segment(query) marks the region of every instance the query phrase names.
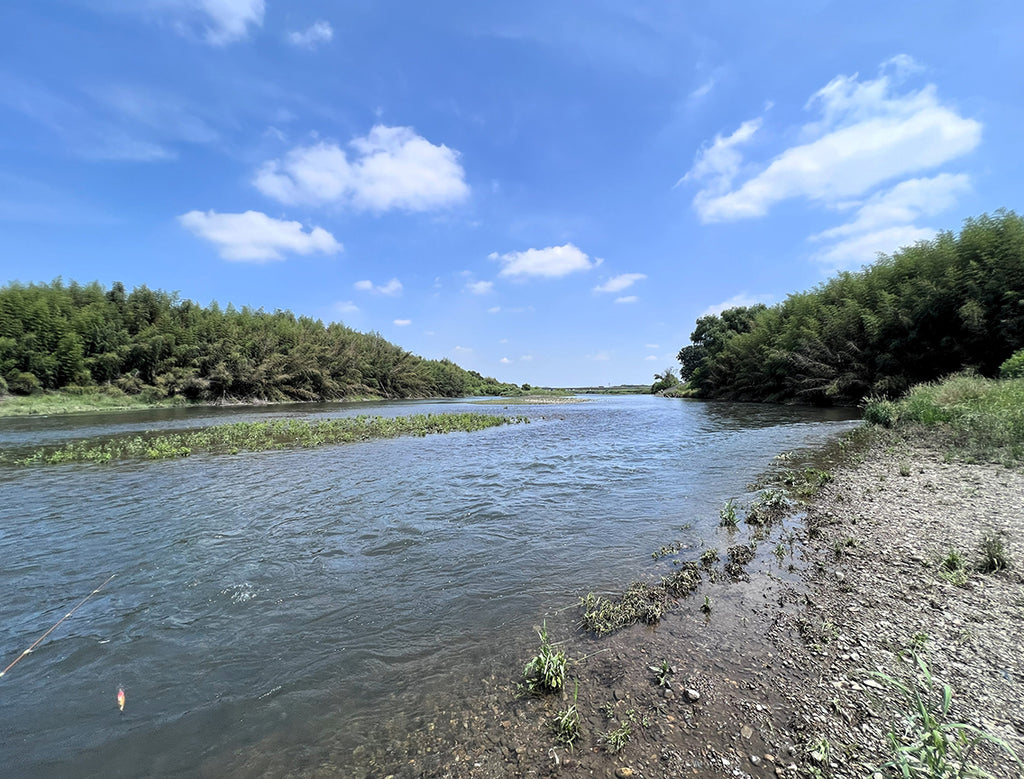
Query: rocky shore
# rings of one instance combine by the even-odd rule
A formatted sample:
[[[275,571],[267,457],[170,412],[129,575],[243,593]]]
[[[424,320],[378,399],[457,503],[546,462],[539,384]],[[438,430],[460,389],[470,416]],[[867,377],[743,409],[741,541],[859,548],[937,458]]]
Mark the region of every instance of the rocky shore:
[[[889,733],[905,746],[914,744],[913,705],[901,687],[919,691],[936,713],[942,710],[944,684],[953,692],[944,720],[972,727],[1024,754],[1024,472],[999,465],[948,462],[938,443],[906,441],[880,433],[820,464],[832,477],[801,511],[741,542],[755,553],[742,569],[726,568],[725,548],[698,591],[681,601],[655,626],[637,625],[601,639],[575,638],[562,645],[574,662],[564,692],[540,697],[515,695],[515,671],[484,683],[487,689],[461,712],[437,712],[437,720],[392,741],[386,753],[337,756],[305,775],[441,777],[884,777],[893,754]],[[966,757],[997,777],[1021,777],[1021,770],[1005,751],[984,738]],[[551,721],[572,704],[579,715],[578,737],[571,747],[559,743]],[[999,541],[1007,569],[984,573],[981,547]]]

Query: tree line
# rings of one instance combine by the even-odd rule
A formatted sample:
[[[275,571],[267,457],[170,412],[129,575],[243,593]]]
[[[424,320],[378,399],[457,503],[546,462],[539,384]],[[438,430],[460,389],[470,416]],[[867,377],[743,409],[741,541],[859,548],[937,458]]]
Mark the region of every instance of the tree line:
[[[514,394],[519,388],[464,369],[449,360],[427,360],[390,343],[377,332],[361,333],[337,323],[328,324],[286,311],[267,312],[228,305],[224,310],[215,302],[206,307],[170,293],[139,286],[129,292],[117,281],[108,290],[96,282],[83,285],[58,279],[48,284],[10,284],[0,289],[0,393],[29,394],[44,390],[82,391],[92,388],[109,388],[153,400],[178,396],[192,401],[255,400],[278,401],[320,401],[353,397],[406,398]]]
[[[912,386],[967,369],[988,377],[997,375],[1000,365],[1024,345],[1024,220],[1011,211],[1002,210],[965,221],[959,234],[948,231],[880,258],[858,272],[842,272],[808,292],[794,294],[778,305],[738,307],[698,319],[688,345],[679,350],[680,374],[691,393],[699,397],[754,401],[854,405],[867,396],[896,397]]]

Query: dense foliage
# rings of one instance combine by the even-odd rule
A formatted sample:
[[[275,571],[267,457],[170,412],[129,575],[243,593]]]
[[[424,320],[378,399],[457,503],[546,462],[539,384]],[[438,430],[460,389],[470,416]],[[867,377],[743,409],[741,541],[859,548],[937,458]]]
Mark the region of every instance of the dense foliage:
[[[699,396],[725,399],[853,404],[870,395],[896,397],[914,385],[967,369],[989,377],[997,375],[1002,364],[1024,345],[1024,219],[1009,211],[967,220],[958,236],[949,231],[880,259],[859,272],[844,272],[809,292],[791,295],[783,303],[770,307],[737,308],[699,319],[689,345],[680,350],[681,375]]]
[[[378,333],[361,333],[336,323],[327,324],[287,312],[201,306],[172,294],[140,286],[128,293],[120,282],[107,289],[95,282],[86,285],[58,280],[48,284],[11,284],[0,289],[0,393],[30,394],[36,391],[100,386],[133,395],[141,393],[151,400],[178,396],[197,401],[243,400],[326,400],[353,397],[395,398],[497,394],[516,394],[518,388],[464,369],[448,360],[425,360],[387,341]]]

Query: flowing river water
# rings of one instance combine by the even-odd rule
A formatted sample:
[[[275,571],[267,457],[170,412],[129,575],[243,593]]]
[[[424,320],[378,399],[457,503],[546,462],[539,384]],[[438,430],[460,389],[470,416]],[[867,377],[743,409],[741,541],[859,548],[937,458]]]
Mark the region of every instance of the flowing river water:
[[[719,508],[727,498],[738,498],[778,452],[815,446],[854,424],[852,411],[681,401],[642,396],[596,396],[568,405],[482,406],[463,401],[188,409],[0,420],[0,449],[36,446],[77,438],[285,416],[310,418],[464,411],[528,415],[532,423],[470,433],[384,440],[307,450],[191,457],[181,460],[0,469],[0,665],[5,666],[111,574],[117,576],[0,680],[0,776],[279,776],[317,763],[326,752],[343,769],[346,754],[419,724],[428,708],[452,707],[485,677],[515,678],[537,643],[533,629],[590,590],[608,593],[656,570],[650,553],[678,538],[698,546],[717,532]],[[114,699],[120,687],[128,698],[122,715]]]

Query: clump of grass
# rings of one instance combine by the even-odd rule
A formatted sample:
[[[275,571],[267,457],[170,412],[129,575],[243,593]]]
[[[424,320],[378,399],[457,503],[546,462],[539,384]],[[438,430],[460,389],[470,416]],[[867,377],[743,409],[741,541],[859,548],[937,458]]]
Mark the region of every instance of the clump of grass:
[[[702,578],[697,563],[685,562],[675,571],[662,579],[659,583],[633,582],[619,598],[608,598],[591,592],[580,598],[579,604],[582,609],[581,624],[583,628],[598,635],[605,635],[633,624],[656,624],[670,607],[672,598],[682,597],[698,587]]]
[[[968,578],[964,556],[955,548],[951,547],[947,553],[939,562],[939,576],[948,582],[958,586],[962,586],[966,583]]]
[[[988,745],[1001,752],[1021,770],[1024,766],[1011,746],[996,736],[974,726],[956,721],[951,712],[954,691],[950,685],[941,683],[933,676],[927,663],[919,654],[911,653],[914,670],[902,679],[877,672],[872,675],[891,689],[903,705],[905,726],[902,731],[890,730],[887,739],[894,757],[886,766],[897,775],[909,779],[944,779],[948,777],[989,776],[974,761],[979,746]]]
[[[629,722],[620,722],[619,727],[604,734],[603,738],[607,751],[612,754],[616,754],[622,750],[628,743],[632,734],[631,726]]]
[[[702,612],[706,614],[710,614],[712,610],[712,605],[709,596],[705,595],[704,597],[704,601],[700,608]]]
[[[568,664],[568,657],[564,650],[556,649],[549,639],[545,624],[537,629],[540,640],[540,647],[537,654],[526,665],[524,669],[525,688],[532,693],[542,693],[557,692],[563,689],[566,679]]]
[[[982,559],[978,569],[985,574],[995,573],[1009,567],[1003,539],[999,532],[990,531],[985,533],[980,543]]]
[[[701,554],[700,559],[701,564],[707,567],[710,567],[720,559],[718,548],[709,548]]]
[[[1024,378],[992,380],[969,374],[958,374],[939,382],[917,385],[899,401],[874,398],[867,401],[864,411],[864,420],[870,423],[898,429],[907,429],[915,426],[938,429],[946,436],[957,454],[968,459],[1015,462],[1024,459]]]
[[[400,415],[392,418],[366,416],[348,417],[310,422],[305,420],[287,419],[219,425],[189,431],[128,436],[99,440],[89,439],[41,449],[23,457],[13,457],[0,452],[0,461],[19,465],[58,464],[77,462],[105,463],[113,460],[181,458],[199,451],[217,454],[280,449],[310,448],[375,439],[457,432],[471,432],[506,424],[529,423],[527,417],[509,417],[476,413]]]
[[[579,738],[580,734],[580,717],[577,707],[578,681],[574,687],[573,701],[568,707],[557,712],[552,721],[552,727],[556,740],[571,750]]]
[[[750,524],[764,526],[769,525],[783,517],[789,509],[789,503],[783,491],[778,489],[765,489],[749,508],[745,521]]]
[[[663,660],[658,666],[649,666],[649,670],[653,672],[660,688],[662,687],[671,689],[671,679],[674,674],[676,669],[669,664],[667,660]]]
[[[899,475],[902,477],[909,477],[911,474],[911,466],[909,461],[904,460],[899,463]]]
[[[736,505],[733,499],[728,499],[720,510],[720,525],[724,527],[736,527],[739,521],[737,516]]]

